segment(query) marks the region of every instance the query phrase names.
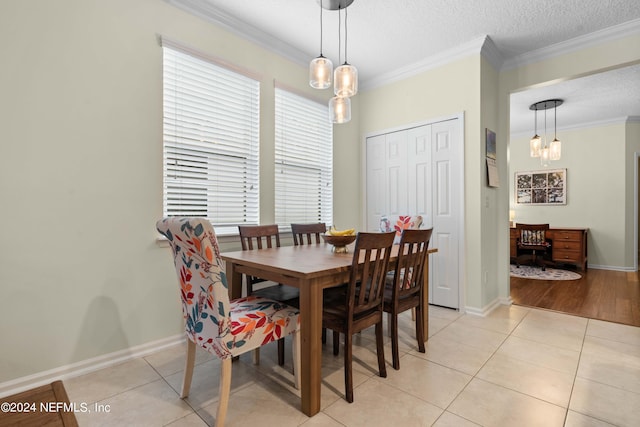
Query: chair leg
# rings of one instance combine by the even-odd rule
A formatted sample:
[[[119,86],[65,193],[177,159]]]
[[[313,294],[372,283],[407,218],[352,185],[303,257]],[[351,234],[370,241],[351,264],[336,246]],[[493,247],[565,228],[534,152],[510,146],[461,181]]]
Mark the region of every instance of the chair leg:
[[[418,349],[420,353],[425,353],[425,348],[424,341],[425,343],[424,334],[424,311],[420,305],[415,308],[417,316],[416,327],[416,335],[418,343]]]
[[[383,327],[382,319],[380,322],[375,325],[376,342],[377,346],[377,352],[379,368],[380,377],[384,378],[387,377],[386,367],[384,353]]]
[[[283,366],[285,362],[285,342],[284,338],[280,338],[277,343],[278,349],[278,364],[279,366]]]
[[[255,365],[259,365],[260,363],[260,347],[257,348],[253,350],[253,361]]]
[[[399,359],[399,351],[398,322],[398,318],[397,314],[393,314],[389,313],[390,315],[391,338],[392,344],[392,351],[393,365],[394,369],[399,370],[400,366]]]
[[[229,401],[231,380],[232,368],[232,362],[230,357],[225,359],[221,360],[221,370],[219,392],[219,399],[217,411],[215,427],[223,427],[225,420]]]
[[[300,390],[300,368],[301,364],[300,335],[299,331],[292,334],[293,343],[292,341],[293,357],[294,383],[296,389]]]
[[[327,333],[327,329],[323,327],[322,329],[322,333],[321,338],[323,344],[327,343],[326,342]]]
[[[340,337],[340,333],[336,331],[333,331],[333,352],[334,356],[339,354],[339,347]]]
[[[180,397],[184,399],[184,398],[188,397],[193,375],[194,366],[195,358],[195,354],[196,346],[194,342],[187,338],[187,352],[184,373],[183,381],[182,390]]]
[[[346,332],[345,335],[344,358],[345,372],[345,398],[347,402],[352,403],[354,399],[353,396],[353,385],[352,362],[352,336],[351,332]]]

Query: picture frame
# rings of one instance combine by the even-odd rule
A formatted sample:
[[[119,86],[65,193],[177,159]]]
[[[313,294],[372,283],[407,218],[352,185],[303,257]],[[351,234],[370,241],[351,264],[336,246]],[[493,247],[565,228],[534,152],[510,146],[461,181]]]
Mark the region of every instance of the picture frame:
[[[567,205],[567,190],[566,185],[567,173],[567,169],[551,169],[545,170],[515,172],[515,204],[536,205]]]
[[[486,135],[486,153],[487,175],[488,183],[489,187],[499,187],[499,177],[497,165],[496,154],[496,133],[485,127]]]

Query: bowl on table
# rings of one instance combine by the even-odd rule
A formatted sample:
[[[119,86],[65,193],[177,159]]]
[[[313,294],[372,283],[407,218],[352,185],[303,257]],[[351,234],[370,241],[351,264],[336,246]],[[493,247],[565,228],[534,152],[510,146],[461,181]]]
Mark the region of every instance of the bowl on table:
[[[356,234],[346,235],[334,235],[322,234],[321,236],[326,243],[333,245],[333,252],[338,253],[348,253],[347,246],[355,241],[357,236]]]

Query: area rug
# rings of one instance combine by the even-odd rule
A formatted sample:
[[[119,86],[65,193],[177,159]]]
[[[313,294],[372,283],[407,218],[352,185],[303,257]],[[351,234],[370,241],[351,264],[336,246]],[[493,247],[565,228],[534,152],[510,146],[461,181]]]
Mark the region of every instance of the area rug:
[[[49,427],[64,426],[78,426],[74,413],[62,381],[55,382],[6,397],[0,398],[0,404],[3,408],[0,412],[0,427],[9,426],[38,427],[45,426]]]
[[[513,277],[541,280],[577,280],[583,277],[579,274],[571,271],[549,268],[548,266],[544,272],[540,267],[529,266],[521,265],[519,268],[514,265],[510,265],[510,275]]]

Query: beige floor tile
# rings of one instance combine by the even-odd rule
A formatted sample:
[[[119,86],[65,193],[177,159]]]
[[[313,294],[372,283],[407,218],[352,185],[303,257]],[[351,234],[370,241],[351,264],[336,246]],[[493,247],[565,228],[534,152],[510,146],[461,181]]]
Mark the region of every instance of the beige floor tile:
[[[561,348],[530,340],[514,336],[510,336],[495,353],[497,354],[524,361],[535,365],[552,369],[568,373],[574,375],[577,369],[580,356],[580,352]]]
[[[615,341],[611,341],[587,335],[580,362],[577,375],[580,377],[609,385],[640,394],[640,347]]]
[[[338,422],[322,412],[320,412],[312,417],[307,421],[302,424],[301,423],[301,427],[344,427],[344,424]]]
[[[449,319],[445,319],[436,317],[430,317],[429,324],[428,337],[431,337],[442,331],[445,328],[450,325],[453,321]]]
[[[626,426],[633,427],[638,426],[638,420],[640,420],[640,394],[627,391],[614,387],[578,377],[575,382],[570,404],[570,409],[579,413],[619,426]]]
[[[438,419],[433,425],[433,427],[475,427],[479,426],[479,425],[447,411],[445,411]]]
[[[354,402],[350,404],[343,400],[339,400],[323,411],[330,417],[346,426],[355,427],[376,427],[401,426],[405,427],[418,426],[428,426],[433,424],[443,411],[438,407],[407,394],[403,393],[392,387],[383,379],[372,378],[354,390]]]
[[[480,425],[495,427],[509,427],[513,426],[524,427],[533,426],[558,427],[563,425],[566,410],[560,407],[503,387],[478,379],[473,379],[470,383],[454,401],[449,407],[448,411]]]
[[[575,375],[531,364],[524,361],[496,354],[490,359],[478,373],[476,377],[500,386],[526,394],[547,402],[566,408],[568,407],[571,392]]]
[[[429,312],[430,320],[432,316],[433,317],[454,321],[463,315],[459,311],[442,307],[434,306],[429,306]]]
[[[437,335],[428,340],[426,344],[426,353],[411,352],[412,356],[425,359],[452,369],[460,371],[470,375],[475,375],[491,356],[493,351],[474,348],[458,342],[449,340]]]
[[[426,360],[420,359],[409,355],[401,360],[401,369],[397,371],[393,370],[388,370],[388,376],[384,382],[390,386],[426,401],[443,409],[447,407],[472,378],[471,376]]]
[[[258,377],[255,381],[236,391],[232,391],[229,401],[225,426],[229,427],[253,425],[292,427],[298,426],[309,419],[300,410],[300,398],[272,381]],[[217,402],[198,408],[198,414],[210,425],[214,425],[218,406]]]
[[[443,338],[473,347],[485,351],[495,351],[507,337],[507,334],[495,332],[485,329],[474,327],[462,324],[456,321],[445,328],[436,335]]]
[[[186,358],[186,340],[184,344],[175,345],[154,353],[143,358],[162,376],[167,376],[183,370]],[[196,356],[195,365],[200,364],[213,359],[217,356],[212,355],[199,347],[196,346]]]
[[[207,423],[196,413],[193,413],[167,424],[167,427],[208,427]]]
[[[516,306],[500,306],[486,316],[466,315],[459,318],[456,322],[457,323],[485,329],[505,334],[509,334],[520,323],[524,316],[528,313],[528,309]]]
[[[103,405],[108,411],[85,413],[75,413],[80,426],[161,426],[172,422],[184,417],[194,411],[188,404],[178,397],[177,393],[163,380],[157,380],[101,401],[97,403]]]
[[[616,323],[590,319],[587,328],[587,335],[598,337],[613,341],[616,341],[633,345],[640,346],[640,328],[627,325],[618,324]]]
[[[513,331],[511,335],[550,345],[575,351],[580,351],[586,331],[587,319],[579,318],[572,316],[538,310],[532,310]]]
[[[81,401],[89,403],[99,401],[139,386],[145,384],[155,381],[161,378],[155,370],[143,359],[139,358],[94,372],[70,379],[64,381],[65,388],[71,401]]]
[[[570,410],[567,415],[564,427],[613,427],[613,425],[605,422]]]

